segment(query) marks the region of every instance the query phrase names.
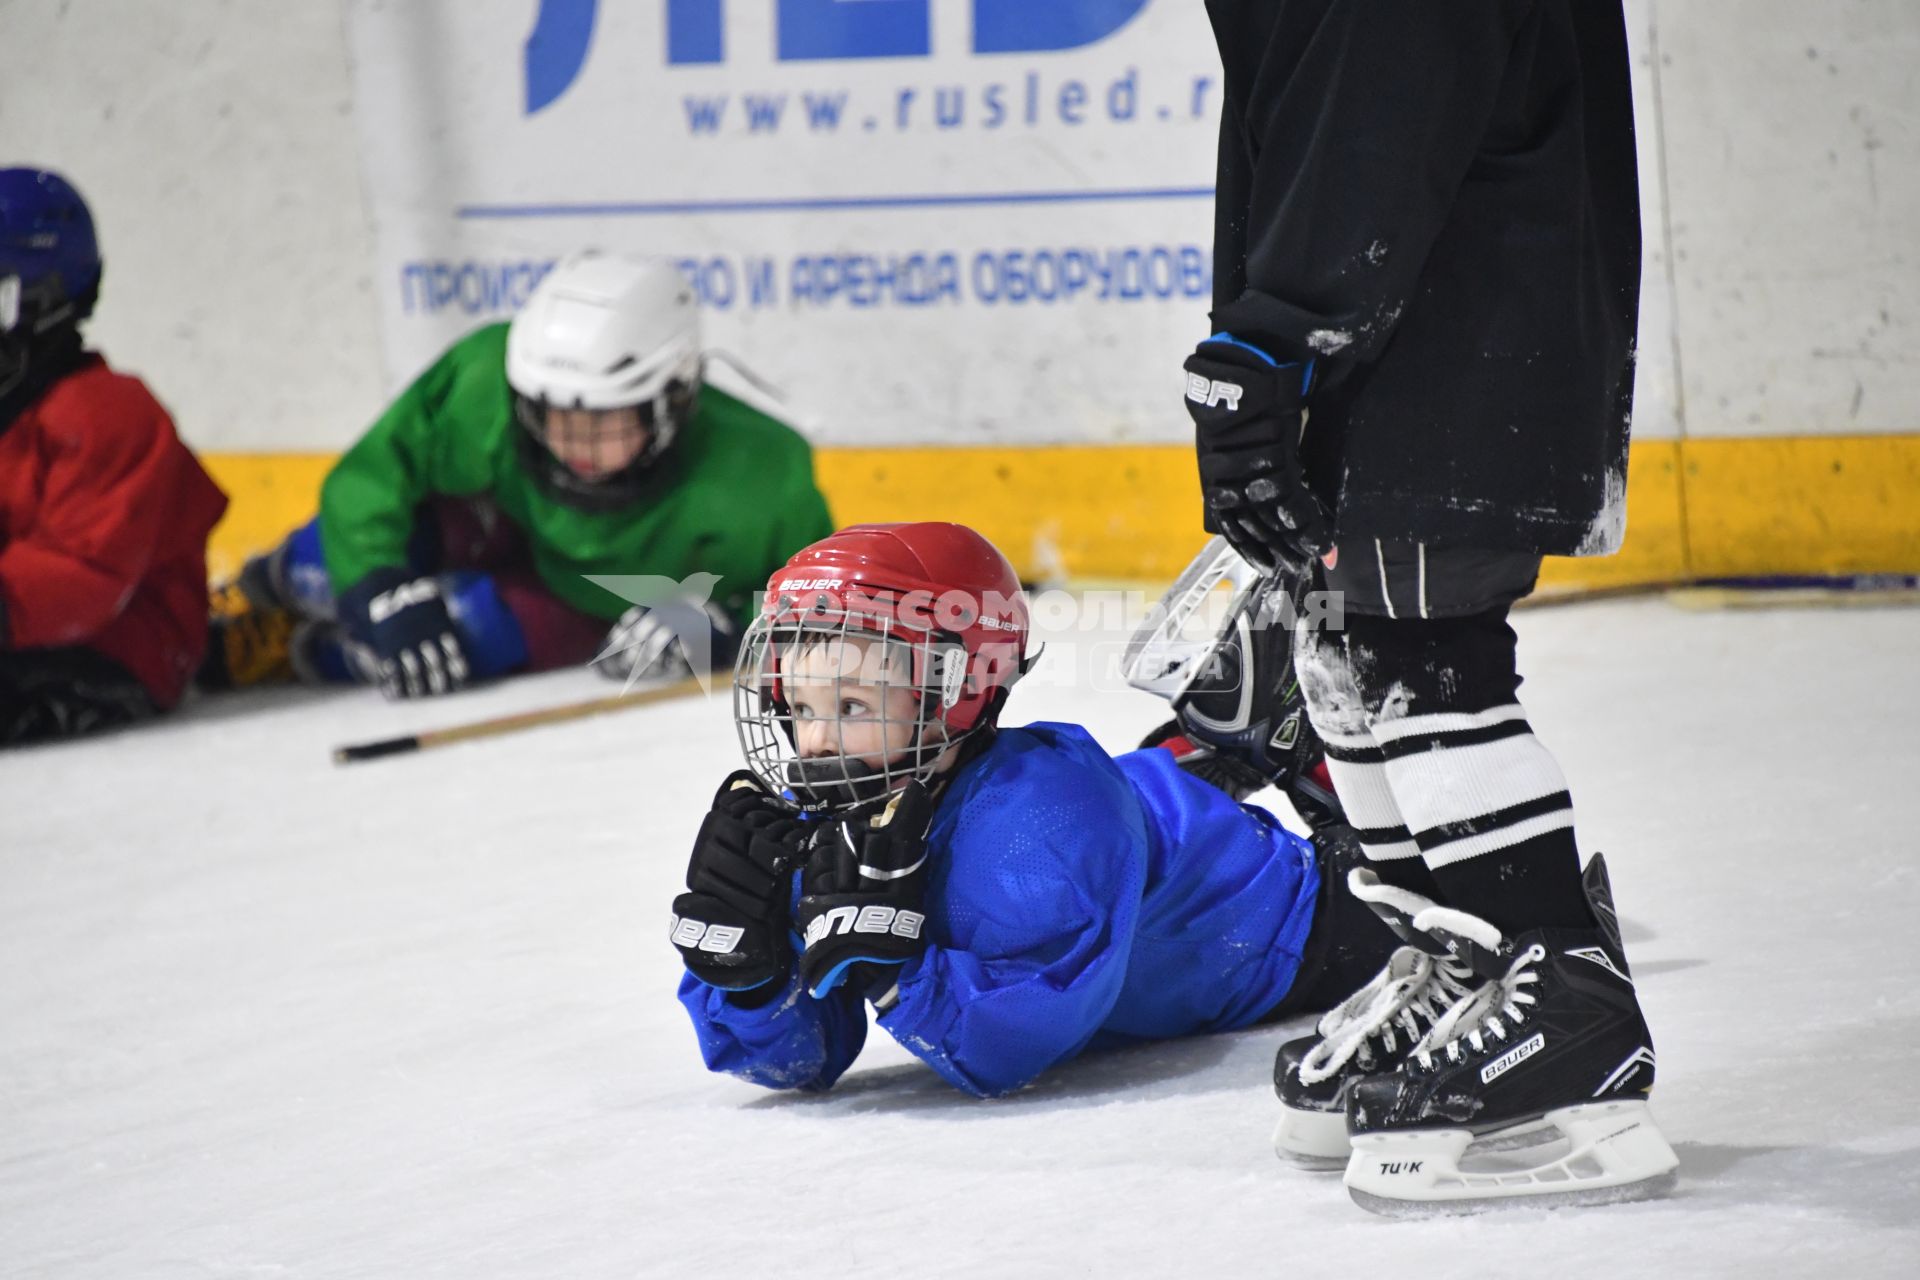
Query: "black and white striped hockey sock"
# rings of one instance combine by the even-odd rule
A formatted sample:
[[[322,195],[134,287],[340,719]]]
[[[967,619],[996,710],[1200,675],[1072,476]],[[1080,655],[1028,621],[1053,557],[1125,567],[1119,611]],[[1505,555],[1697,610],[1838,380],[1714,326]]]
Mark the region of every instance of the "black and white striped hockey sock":
[[[1472,911],[1509,934],[1538,926],[1587,927],[1591,924],[1580,882],[1572,800],[1558,762],[1535,735],[1518,700],[1512,632],[1500,614],[1434,621],[1349,617],[1349,645],[1383,781],[1407,833],[1448,904]]]
[[[1532,732],[1521,705],[1511,703],[1481,711],[1413,715],[1375,723],[1374,732],[1385,758],[1383,770],[1421,856],[1438,881],[1446,901],[1478,913],[1508,934],[1541,925],[1585,927],[1591,924],[1579,885],[1572,799],[1557,761]]]
[[[1440,888],[1427,866],[1392,793],[1385,766],[1386,757],[1367,725],[1366,705],[1354,676],[1344,635],[1313,630],[1304,626],[1296,630],[1296,670],[1312,722],[1323,743],[1328,772],[1349,824],[1353,827],[1369,863],[1385,882],[1438,900]]]
[[[1320,731],[1326,748],[1328,770],[1349,822],[1355,829],[1370,863],[1408,863],[1424,868],[1422,852],[1396,802],[1386,769],[1386,755],[1370,733],[1349,734]],[[1382,877],[1403,887],[1418,888],[1415,884],[1405,883],[1392,867],[1380,867]]]

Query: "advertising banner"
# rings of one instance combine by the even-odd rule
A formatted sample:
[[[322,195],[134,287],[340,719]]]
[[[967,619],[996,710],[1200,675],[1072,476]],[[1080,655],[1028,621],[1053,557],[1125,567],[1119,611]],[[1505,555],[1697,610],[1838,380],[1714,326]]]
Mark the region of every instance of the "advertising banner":
[[[472,326],[509,315],[557,257],[585,245],[655,253],[682,261],[703,304],[709,346],[735,356],[780,390],[818,441],[846,445],[1174,442],[1188,432],[1178,401],[1178,361],[1205,329],[1211,282],[1212,169],[1222,87],[1203,6],[1180,0],[419,0],[405,5],[355,0],[351,12],[357,107],[378,236],[378,284],[390,377],[402,381]]]

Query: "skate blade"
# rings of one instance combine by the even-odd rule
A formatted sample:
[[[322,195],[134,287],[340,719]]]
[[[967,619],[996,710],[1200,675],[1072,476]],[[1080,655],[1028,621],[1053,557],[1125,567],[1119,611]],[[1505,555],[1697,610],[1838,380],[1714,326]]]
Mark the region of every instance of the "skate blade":
[[[1377,1215],[1408,1220],[1472,1216],[1485,1213],[1519,1209],[1548,1209],[1603,1206],[1663,1198],[1671,1194],[1677,1183],[1677,1170],[1637,1182],[1578,1190],[1468,1199],[1420,1201],[1387,1198],[1349,1187],[1349,1195],[1356,1205]]]
[[[1492,1134],[1476,1137],[1467,1149],[1463,1159],[1471,1160],[1480,1155],[1532,1149],[1551,1143],[1564,1141],[1563,1136],[1553,1124],[1544,1119],[1501,1130]]]
[[[1348,1137],[1344,1112],[1317,1112],[1283,1107],[1282,1115],[1274,1131],[1273,1143],[1276,1154],[1282,1161],[1303,1169],[1325,1172],[1336,1172],[1348,1167],[1352,1149]]]
[[[1403,1218],[1463,1214],[1523,1205],[1544,1207],[1617,1203],[1658,1197],[1673,1189],[1678,1162],[1642,1100],[1561,1107],[1521,1129],[1479,1137],[1463,1129],[1366,1134],[1352,1138],[1354,1151],[1344,1181],[1356,1203],[1372,1212]],[[1528,1139],[1523,1146],[1509,1144],[1519,1136]]]

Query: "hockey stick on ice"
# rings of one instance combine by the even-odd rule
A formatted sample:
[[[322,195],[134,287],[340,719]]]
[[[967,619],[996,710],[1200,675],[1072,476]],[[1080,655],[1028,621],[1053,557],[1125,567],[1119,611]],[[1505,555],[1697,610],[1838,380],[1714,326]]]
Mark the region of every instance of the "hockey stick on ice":
[[[690,678],[665,685],[633,690],[614,695],[498,717],[457,726],[400,737],[339,747],[332,753],[336,765],[417,752],[460,742],[477,740],[580,719],[619,710],[679,699],[703,691],[703,682]]]

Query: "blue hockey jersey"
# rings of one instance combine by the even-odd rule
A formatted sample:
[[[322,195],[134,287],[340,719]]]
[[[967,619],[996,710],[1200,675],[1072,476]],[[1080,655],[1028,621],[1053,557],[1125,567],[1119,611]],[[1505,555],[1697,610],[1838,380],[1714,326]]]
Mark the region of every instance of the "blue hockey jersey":
[[[1309,930],[1319,878],[1310,845],[1273,819],[1177,769],[1169,752],[1154,748],[1112,758],[1080,726],[1044,723],[1000,731],[989,748],[963,768],[943,793],[929,832],[926,952],[900,971],[897,1003],[878,1016],[879,1025],[952,1084],[978,1097],[1006,1094],[1086,1049],[1245,1027],[1281,1002],[1293,980]],[[867,1035],[867,1005],[844,985],[815,1000],[791,977],[788,991],[756,1009],[740,1008],[723,992],[687,975],[679,987],[708,1067],[772,1088],[827,1089],[852,1065]]]

